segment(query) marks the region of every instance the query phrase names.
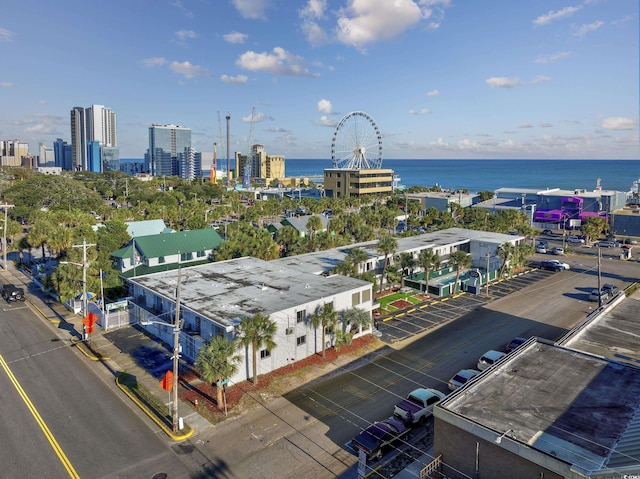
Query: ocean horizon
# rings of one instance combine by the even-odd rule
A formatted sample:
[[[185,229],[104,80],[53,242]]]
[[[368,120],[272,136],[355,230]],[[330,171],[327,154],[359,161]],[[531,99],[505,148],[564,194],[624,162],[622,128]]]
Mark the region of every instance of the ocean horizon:
[[[500,188],[522,188],[542,190],[556,188],[570,190],[581,189],[594,190],[599,186],[602,190],[629,191],[634,181],[640,179],[640,160],[588,159],[555,160],[521,159],[392,159],[383,161],[382,168],[392,169],[399,178],[399,184],[406,187],[415,186],[431,187],[436,185],[443,189],[465,189],[473,193],[481,191],[493,191]],[[285,159],[285,175],[292,177],[322,177],[324,169],[332,168],[331,159]],[[226,167],[226,159],[218,159],[220,166]],[[121,161],[141,161],[141,159],[121,159]],[[232,169],[235,161],[230,161]]]

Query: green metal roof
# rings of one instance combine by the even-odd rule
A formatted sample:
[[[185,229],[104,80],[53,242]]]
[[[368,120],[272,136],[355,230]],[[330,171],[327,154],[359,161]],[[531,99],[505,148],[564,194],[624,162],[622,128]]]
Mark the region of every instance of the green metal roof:
[[[216,248],[222,244],[223,240],[217,232],[213,229],[203,229],[199,230],[192,230],[160,234],[138,237],[133,240],[126,246],[110,254],[112,257],[121,258],[132,258],[133,254],[133,242],[135,241],[136,250],[147,258],[153,258],[183,253],[202,251]]]

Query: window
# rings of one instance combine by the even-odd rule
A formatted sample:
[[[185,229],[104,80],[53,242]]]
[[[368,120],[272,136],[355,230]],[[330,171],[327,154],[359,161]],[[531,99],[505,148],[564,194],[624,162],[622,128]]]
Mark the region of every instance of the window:
[[[304,335],[296,338],[296,342],[297,346],[300,346],[305,344],[306,342],[306,335]]]
[[[362,291],[362,302],[366,302],[370,301],[370,296],[371,290],[367,290],[369,289]]]
[[[201,328],[201,318],[197,316],[195,318],[195,330],[196,332],[200,332]]]
[[[165,263],[165,261],[166,261],[164,256],[160,256],[159,258],[158,256],[158,263],[161,264]]]
[[[260,351],[260,359],[264,359],[270,357],[271,355],[271,351],[270,351],[266,349]]]
[[[205,251],[199,251],[196,253],[198,258],[205,257]]]
[[[358,292],[352,294],[352,306],[356,306],[356,305],[360,304],[360,293]]]
[[[296,321],[297,323],[301,323],[305,321],[306,317],[306,310],[301,310],[296,312]]]
[[[189,261],[193,259],[193,254],[190,252],[186,253],[181,253],[181,261]]]

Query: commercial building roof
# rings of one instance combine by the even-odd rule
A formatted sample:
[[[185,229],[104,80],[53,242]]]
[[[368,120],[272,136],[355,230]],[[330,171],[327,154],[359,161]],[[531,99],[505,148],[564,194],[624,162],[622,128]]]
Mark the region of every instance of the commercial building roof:
[[[441,402],[440,407],[478,425],[496,431],[497,435],[510,430],[509,437],[523,448],[531,448],[571,465],[573,469],[585,472],[600,471],[611,468],[638,465],[640,444],[637,434],[640,430],[640,368],[552,344],[542,340],[530,340],[495,366],[483,372],[473,381]]]
[[[520,238],[512,235],[459,228],[446,229],[412,236],[397,238],[398,246],[396,253],[413,251],[449,245],[457,245],[470,241],[475,241],[500,244],[507,242],[511,242],[515,239]],[[289,257],[269,261],[273,264],[282,264],[287,267],[316,274],[331,270],[339,263],[345,261],[348,251],[356,247],[365,250],[371,259],[384,256],[377,251],[377,240],[367,242]]]
[[[258,313],[268,315],[311,302],[326,299],[328,303],[334,295],[348,291],[371,288],[371,283],[353,278],[338,275],[329,277],[320,276],[288,268],[283,264],[277,264],[250,257],[234,259],[181,269],[181,301],[190,309],[203,316],[213,318],[230,327],[243,316],[252,316]],[[135,278],[130,280],[158,294],[175,300],[178,272],[174,270]]]
[[[621,302],[614,308],[606,310],[602,313],[585,322],[559,343],[564,346],[635,365],[640,367],[640,325],[637,320],[640,316],[640,291],[636,291],[632,296]]]

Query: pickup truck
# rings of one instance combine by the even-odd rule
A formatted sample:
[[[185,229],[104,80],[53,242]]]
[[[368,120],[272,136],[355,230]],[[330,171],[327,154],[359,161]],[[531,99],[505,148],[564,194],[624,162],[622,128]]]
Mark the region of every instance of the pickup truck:
[[[424,424],[433,411],[434,405],[445,397],[445,393],[429,388],[418,388],[410,393],[407,398],[395,405],[394,412],[394,416],[398,417],[404,421],[407,425],[420,424]]]

